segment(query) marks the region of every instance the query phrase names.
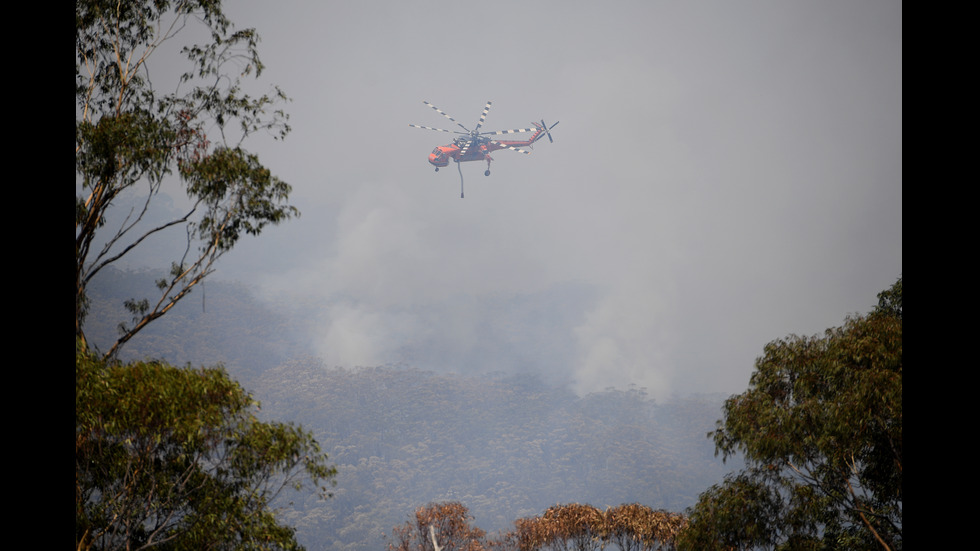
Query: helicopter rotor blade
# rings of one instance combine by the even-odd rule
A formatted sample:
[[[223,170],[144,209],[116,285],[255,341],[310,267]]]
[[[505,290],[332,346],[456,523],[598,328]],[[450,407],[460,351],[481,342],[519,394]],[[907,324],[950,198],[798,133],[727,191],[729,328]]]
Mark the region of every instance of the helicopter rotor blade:
[[[550,130],[556,126],[560,121],[557,122],[553,124],[549,127],[544,121],[542,118],[541,122],[549,139],[550,142],[553,143],[553,139],[550,133]]]
[[[463,158],[470,147],[473,143],[473,139],[465,139],[464,143],[459,145],[460,149],[459,155],[459,159]]]
[[[510,146],[502,143],[491,140],[491,144],[492,143],[506,149],[514,150],[515,151],[526,154],[530,154],[531,152],[514,146]]]
[[[490,131],[479,133],[482,135],[498,135],[515,133],[532,132],[538,129],[534,128],[524,128],[522,129],[516,129],[497,131]]]
[[[443,132],[452,133],[463,134],[462,132],[454,131],[431,127],[412,124],[409,124],[409,126],[417,128],[426,129]]]
[[[423,102],[437,112],[451,121],[455,123],[462,128],[467,132],[471,132],[465,127],[449,115],[438,108],[432,104],[424,100]]]
[[[492,101],[488,101],[482,113],[479,121],[474,130],[474,132],[477,132],[483,124],[490,109]]]

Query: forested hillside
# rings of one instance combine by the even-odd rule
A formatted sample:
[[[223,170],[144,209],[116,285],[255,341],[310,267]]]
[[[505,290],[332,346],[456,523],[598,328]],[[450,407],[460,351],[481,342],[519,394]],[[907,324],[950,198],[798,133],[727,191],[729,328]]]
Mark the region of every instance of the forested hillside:
[[[630,502],[678,512],[693,505],[700,493],[739,465],[722,464],[706,434],[720,417],[724,396],[687,396],[660,403],[648,397],[644,389],[608,390],[583,397],[532,376],[509,373],[459,375],[428,370],[425,366],[334,367],[322,364],[302,343],[300,326],[281,309],[262,303],[240,285],[209,281],[205,294],[188,301],[125,348],[126,356],[162,358],[177,364],[221,364],[262,402],[261,414],[271,419],[296,423],[313,432],[339,471],[333,499],[283,502],[285,522],[296,527],[299,541],[311,549],[380,550],[392,528],[408,519],[416,507],[435,501],[459,501],[469,508],[474,524],[492,533],[512,529],[515,519],[536,515],[558,503],[588,503],[601,509]],[[112,284],[93,291],[93,312],[120,304],[126,293],[126,278],[149,275],[118,273]]]
[[[297,503],[289,521],[311,542],[329,543],[329,548],[378,548],[377,535],[406,520],[415,507],[432,501],[453,500],[466,504],[480,528],[490,531],[509,529],[517,518],[536,515],[555,503],[588,503],[601,508],[635,502],[679,512],[694,503],[700,491],[721,479],[724,469],[705,436],[717,419],[721,397],[685,398],[661,406],[646,398],[641,390],[609,391],[580,398],[564,390],[545,386],[533,379],[517,376],[463,377],[395,367],[329,369],[312,359],[296,360],[266,372],[257,388],[264,410],[276,418],[298,422],[313,430],[339,468],[337,495],[327,503]]]
[[[310,353],[305,334],[281,307],[258,300],[247,287],[238,283],[218,280],[209,281],[196,288],[186,299],[137,335],[121,352],[120,359],[164,359],[174,365],[214,366],[222,363],[235,378],[251,391],[251,379],[292,356]],[[90,342],[103,348],[117,336],[115,321],[128,318],[123,301],[141,297],[139,289],[153,288],[152,282],[161,277],[162,273],[150,270],[123,271],[110,267],[89,287],[90,309],[87,324]]]

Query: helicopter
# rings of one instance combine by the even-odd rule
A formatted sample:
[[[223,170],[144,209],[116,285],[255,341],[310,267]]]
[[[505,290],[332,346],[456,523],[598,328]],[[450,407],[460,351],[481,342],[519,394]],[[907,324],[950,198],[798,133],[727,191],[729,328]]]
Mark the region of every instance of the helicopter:
[[[462,183],[462,173],[458,163],[471,161],[484,160],[488,163],[484,175],[490,176],[491,152],[503,149],[508,149],[526,154],[531,152],[521,147],[532,147],[534,143],[546,135],[550,142],[554,141],[550,132],[558,123],[557,121],[549,127],[542,118],[540,123],[532,122],[533,127],[498,131],[480,131],[493,102],[488,101],[474,130],[468,129],[442,110],[427,101],[422,102],[460,127],[464,132],[411,124],[412,127],[457,134],[452,143],[436,147],[428,156],[429,163],[435,166],[436,173],[440,168],[448,166],[450,158],[457,163],[461,179],[461,199],[463,196]],[[493,140],[490,136],[525,132],[534,132],[527,140]]]

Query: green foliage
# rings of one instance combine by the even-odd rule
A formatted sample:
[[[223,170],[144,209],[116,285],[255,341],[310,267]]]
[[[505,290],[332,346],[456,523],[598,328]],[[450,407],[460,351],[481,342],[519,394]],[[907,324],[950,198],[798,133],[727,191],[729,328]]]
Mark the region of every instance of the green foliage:
[[[76,352],[76,549],[137,549],[154,546],[171,549],[298,549],[293,528],[282,525],[269,506],[283,488],[304,489],[306,482],[319,497],[328,496],[326,484],[336,473],[310,433],[290,424],[259,422],[254,413],[257,403],[220,369],[181,369],[158,363],[140,362],[129,365],[108,364],[83,352]]]
[[[774,538],[775,529],[773,525],[779,513],[779,503],[778,492],[768,485],[758,482],[753,476],[740,475],[727,477],[724,484],[714,485],[701,495],[699,501],[690,516],[691,526],[682,536],[683,548],[705,550],[751,549],[756,546],[763,547]]]
[[[155,287],[143,291],[154,296],[127,299],[132,322],[120,325],[120,335],[104,355],[108,357],[148,324],[164,315],[214,269],[212,265],[244,235],[258,235],[268,224],[277,224],[299,214],[286,203],[291,188],[262,165],[258,158],[240,145],[255,132],[269,132],[281,139],[289,132],[286,114],[273,106],[287,99],[280,90],[253,98],[242,90],[243,78],[261,74],[262,65],[257,52],[258,37],[254,29],[235,30],[215,0],[145,0],[141,1],[79,0],[76,4],[76,338],[88,348],[83,328],[88,311],[87,289],[93,278],[108,266],[120,261],[155,235],[173,232],[187,241],[168,252],[172,273]],[[158,67],[171,67],[177,50],[165,48],[183,36],[208,37],[204,44],[185,44],[179,51],[186,60],[185,71],[162,87],[170,91],[162,94],[151,78],[151,58],[163,57]],[[151,206],[171,183],[181,185],[190,205],[165,220],[151,220]],[[119,202],[123,198],[139,197],[136,208],[121,208]]]
[[[902,549],[902,283],[900,278],[892,288],[880,294],[878,307],[866,316],[848,318],[842,327],[828,329],[822,337],[789,337],[768,344],[753,373],[749,390],[728,400],[713,437],[717,450],[726,457],[743,453],[749,468],[703,494],[691,515],[693,525],[687,536],[691,549],[729,548],[733,546],[780,546],[793,549],[834,547],[845,541],[848,548]]]

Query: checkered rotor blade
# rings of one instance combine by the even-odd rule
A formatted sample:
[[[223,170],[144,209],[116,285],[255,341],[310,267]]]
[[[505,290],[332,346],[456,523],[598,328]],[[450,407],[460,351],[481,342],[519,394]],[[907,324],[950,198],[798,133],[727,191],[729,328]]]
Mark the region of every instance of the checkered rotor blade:
[[[465,139],[465,143],[459,144],[460,150],[459,159],[462,159],[474,141],[473,139]]]
[[[499,135],[517,133],[529,132],[533,132],[537,130],[536,128],[525,128],[521,129],[516,129],[497,131],[489,131],[480,133],[483,135]]]
[[[530,154],[532,152],[517,147],[511,146],[495,141],[490,142],[494,144],[503,148],[513,150],[522,153],[526,154]]]
[[[437,112],[451,121],[455,123],[462,128],[467,132],[471,132],[467,128],[459,123],[452,117],[435,106],[428,102],[423,100],[423,102]]]
[[[474,130],[476,133],[484,123],[491,106],[491,101],[488,101],[482,113],[479,121],[477,125]]]
[[[424,126],[412,124],[409,124],[409,126],[417,128],[426,129],[443,132],[452,133],[453,133],[453,131],[443,129]],[[454,132],[456,133],[461,133],[459,132]]]

